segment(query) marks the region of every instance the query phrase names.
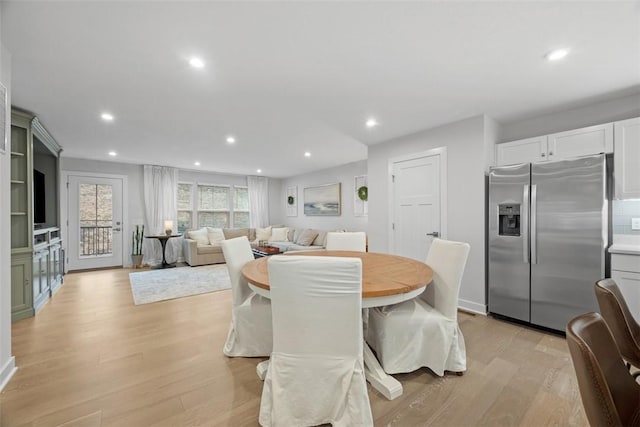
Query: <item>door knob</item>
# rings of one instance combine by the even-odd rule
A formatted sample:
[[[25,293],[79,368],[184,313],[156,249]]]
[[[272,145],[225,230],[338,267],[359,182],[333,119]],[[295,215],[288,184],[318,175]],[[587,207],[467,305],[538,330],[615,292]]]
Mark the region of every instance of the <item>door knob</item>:
[[[437,232],[427,233],[426,235],[428,236],[439,237],[439,232],[435,231]]]

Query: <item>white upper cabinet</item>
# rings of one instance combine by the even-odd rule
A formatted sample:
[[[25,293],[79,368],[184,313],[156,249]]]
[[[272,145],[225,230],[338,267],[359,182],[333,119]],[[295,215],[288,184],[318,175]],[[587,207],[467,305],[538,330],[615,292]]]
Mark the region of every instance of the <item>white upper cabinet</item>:
[[[549,160],[555,160],[601,153],[613,153],[613,123],[608,123],[602,125],[592,126],[584,128],[552,134],[548,136],[548,156]]]
[[[593,126],[537,137],[503,143],[496,145],[496,166],[531,162],[535,163],[558,160],[594,154],[613,152],[613,127],[613,123]]]
[[[614,163],[615,195],[616,199],[640,199],[640,118],[635,118],[622,121],[615,122],[614,153]]]
[[[507,165],[532,162],[541,162],[547,160],[547,136],[530,138],[496,145],[496,165]]]

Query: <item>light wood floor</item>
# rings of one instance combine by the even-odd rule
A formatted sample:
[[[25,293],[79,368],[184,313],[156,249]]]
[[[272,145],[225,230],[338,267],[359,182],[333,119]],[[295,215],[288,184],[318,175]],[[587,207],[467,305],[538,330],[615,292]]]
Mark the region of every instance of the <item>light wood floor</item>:
[[[105,270],[67,275],[63,286],[36,316],[13,324],[13,350],[19,370],[0,396],[0,427],[83,426],[256,426],[262,386],[255,373],[255,366],[261,359],[223,357],[222,350],[230,319],[230,290],[139,306],[133,306],[127,270]],[[460,313],[460,322],[466,341],[468,356],[468,372],[463,376],[437,377],[426,369],[410,374],[396,376],[404,386],[404,395],[390,402],[369,387],[369,393],[376,426],[464,426],[477,425],[506,426],[587,425],[564,338],[488,318]]]

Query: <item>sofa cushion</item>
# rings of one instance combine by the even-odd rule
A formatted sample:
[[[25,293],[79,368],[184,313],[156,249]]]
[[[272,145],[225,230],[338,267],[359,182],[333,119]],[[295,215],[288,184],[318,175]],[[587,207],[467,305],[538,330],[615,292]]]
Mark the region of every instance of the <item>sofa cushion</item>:
[[[222,253],[222,247],[220,246],[204,245],[198,245],[197,247],[197,251],[199,255],[206,254]]]
[[[297,227],[292,230],[294,230],[293,237],[289,240],[296,243],[302,233],[307,229],[305,228],[297,228]],[[290,232],[291,234],[291,230],[290,228]]]
[[[259,241],[262,240],[269,240],[271,236],[272,232],[272,228],[273,227],[269,226],[265,228],[256,228],[256,235],[255,240]]]
[[[314,230],[318,232],[317,236],[314,240],[312,244],[314,246],[325,246],[326,235],[327,233],[326,231],[318,230]]]
[[[192,230],[188,231],[188,238],[194,240],[200,245],[208,245],[209,243],[208,231],[206,227],[196,230]]]
[[[318,235],[318,233],[316,230],[306,229],[305,231],[301,233],[297,240],[296,239],[295,243],[302,246],[310,246]]]
[[[227,228],[223,229],[223,231],[225,239],[230,239],[244,236],[249,237],[249,229],[247,228]]]
[[[271,237],[267,240],[270,242],[274,241],[283,242],[289,241],[288,238],[288,234],[289,228],[285,227],[281,228],[272,228]]]
[[[207,227],[209,243],[210,244],[214,246],[220,246],[222,241],[226,239],[223,232],[221,228],[217,228]]]

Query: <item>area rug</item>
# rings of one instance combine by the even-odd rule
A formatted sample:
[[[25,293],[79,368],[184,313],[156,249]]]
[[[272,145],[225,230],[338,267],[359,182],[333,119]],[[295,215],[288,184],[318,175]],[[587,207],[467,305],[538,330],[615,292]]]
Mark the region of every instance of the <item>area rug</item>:
[[[227,289],[231,287],[227,268],[225,264],[194,267],[183,267],[130,273],[130,282],[135,306],[145,304]]]

